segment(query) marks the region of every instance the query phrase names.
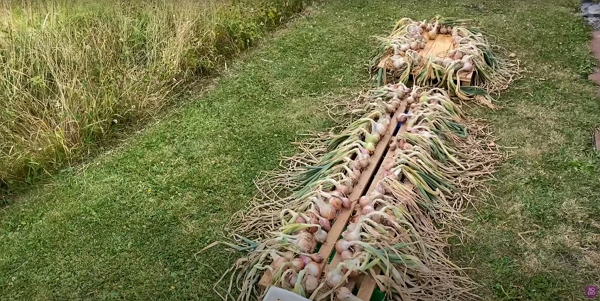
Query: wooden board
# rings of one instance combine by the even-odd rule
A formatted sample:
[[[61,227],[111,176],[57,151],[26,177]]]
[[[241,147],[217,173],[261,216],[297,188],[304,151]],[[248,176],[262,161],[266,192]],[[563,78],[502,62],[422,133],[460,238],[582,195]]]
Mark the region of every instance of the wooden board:
[[[421,50],[419,52],[420,55],[425,56],[442,57],[446,57],[448,52],[453,46],[453,41],[452,36],[447,34],[443,35],[438,33],[436,39],[427,41],[425,47]],[[466,74],[459,74],[461,81],[461,85],[466,86],[472,85],[471,84],[473,72]]]
[[[330,230],[326,240],[321,246],[318,253],[325,259],[322,264],[322,268],[327,264],[327,260],[333,252],[336,243],[349,220],[359,199],[365,192],[374,174],[378,169],[384,154],[388,147],[389,143],[398,124],[396,116],[402,114],[407,106],[404,100],[401,105],[392,118],[388,127],[386,134],[379,141],[374,152],[371,156],[371,161],[367,169],[363,171],[358,182],[354,187],[352,192],[349,198],[352,204],[350,208],[345,208],[339,213]],[[271,272],[266,269],[258,284],[262,289],[266,289],[271,285],[273,280]]]
[[[360,286],[357,296],[360,299],[364,301],[368,301],[370,300],[374,290],[377,285],[375,280],[369,275],[361,275]],[[394,152],[388,152],[382,163],[382,166],[378,172],[371,185],[369,189],[368,193],[376,189],[378,182],[384,178],[384,168],[385,164],[389,162],[393,162],[394,158]],[[403,123],[396,136],[406,132],[407,127],[407,123]],[[377,266],[373,270],[374,274],[379,274],[381,269]]]

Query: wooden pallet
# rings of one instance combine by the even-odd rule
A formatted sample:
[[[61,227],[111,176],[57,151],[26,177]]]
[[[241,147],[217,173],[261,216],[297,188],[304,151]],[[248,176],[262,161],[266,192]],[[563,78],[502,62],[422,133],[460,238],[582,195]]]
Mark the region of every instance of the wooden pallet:
[[[362,173],[349,198],[352,203],[351,207],[344,209],[339,213],[330,230],[327,237],[326,242],[321,245],[318,252],[323,258],[330,259],[323,262],[323,277],[332,269],[336,267],[341,260],[340,254],[335,253],[335,245],[348,223],[350,218],[354,212],[360,198],[365,195],[376,189],[377,184],[383,177],[384,169],[382,168],[386,162],[393,160],[393,152],[388,152],[390,142],[396,131],[398,124],[396,117],[406,112],[407,106],[406,100],[401,105],[392,117],[390,124],[386,133],[379,141],[374,152],[371,157],[371,162],[367,169]],[[369,275],[361,275],[356,279],[352,279],[344,285],[352,291],[358,286],[358,291],[357,296],[362,300],[369,301],[376,287],[376,281]],[[263,289],[267,289],[272,284],[272,276],[269,270],[266,270],[259,282],[259,286]],[[402,124],[396,135],[398,135],[406,131],[406,124]],[[379,273],[378,267],[373,271]]]
[[[447,53],[453,48],[453,40],[451,35],[445,34],[438,34],[435,40],[427,40],[425,47],[419,51],[419,55],[426,57],[439,57],[443,58],[447,57]],[[461,81],[461,86],[470,86],[472,81],[473,72],[467,73],[459,74]]]

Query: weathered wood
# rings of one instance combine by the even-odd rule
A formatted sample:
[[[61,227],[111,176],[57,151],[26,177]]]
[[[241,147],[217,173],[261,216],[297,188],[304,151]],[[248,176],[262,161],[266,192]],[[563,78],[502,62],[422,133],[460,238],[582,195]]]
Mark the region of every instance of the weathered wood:
[[[451,35],[444,34],[438,34],[435,40],[427,40],[425,47],[419,51],[419,54],[426,57],[440,57],[445,58],[450,50],[454,47],[453,40]],[[473,71],[467,73],[463,73],[458,75],[463,86],[467,86],[471,85]]]
[[[361,277],[359,290],[357,294],[358,298],[365,301],[369,301],[376,286],[377,285],[374,279],[369,275],[362,275]],[[384,173],[385,171],[383,167],[389,162],[393,162],[394,158],[394,152],[388,152],[385,157],[382,163],[381,167],[377,173],[367,193],[368,193],[376,189],[379,181],[381,181],[384,177]],[[398,136],[405,132],[407,128],[407,124],[403,123],[396,136]],[[380,268],[377,266],[372,269],[375,274],[380,274]]]

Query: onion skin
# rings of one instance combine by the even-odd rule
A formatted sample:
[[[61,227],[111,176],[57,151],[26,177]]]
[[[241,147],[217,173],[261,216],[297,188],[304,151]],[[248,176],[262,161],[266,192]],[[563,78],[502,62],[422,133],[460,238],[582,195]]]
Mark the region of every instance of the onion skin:
[[[315,240],[320,243],[324,243],[326,241],[328,233],[325,230],[321,229],[315,233]]]
[[[307,275],[311,275],[317,277],[318,277],[321,275],[322,269],[321,271],[321,266],[317,263],[313,261],[305,265],[305,269],[307,273]]]
[[[319,283],[318,278],[312,275],[305,275],[303,279],[303,285],[306,292],[311,293],[318,287]]]
[[[296,258],[292,260],[292,265],[294,272],[298,272],[303,269],[304,269],[305,265],[304,261],[300,258]]]
[[[347,250],[343,252],[342,251],[341,258],[344,261],[353,257],[354,254],[351,251]]]

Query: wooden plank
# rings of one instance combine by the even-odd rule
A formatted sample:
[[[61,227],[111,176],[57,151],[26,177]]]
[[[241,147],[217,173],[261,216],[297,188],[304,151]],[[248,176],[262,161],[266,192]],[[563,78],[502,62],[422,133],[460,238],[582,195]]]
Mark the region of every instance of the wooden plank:
[[[429,56],[438,57],[446,57],[448,52],[453,46],[453,40],[451,35],[445,34],[447,35],[438,34],[435,40],[428,40],[424,49],[420,50],[418,53],[425,57]],[[460,79],[463,86],[467,86],[471,85],[472,75],[473,77],[473,72],[466,74],[459,74]]]
[[[374,279],[369,275],[361,275],[360,286],[357,296],[360,299],[364,301],[369,301],[372,295],[374,290],[377,285]],[[388,162],[394,160],[392,152],[388,152],[383,162],[381,167],[376,176],[369,189],[369,192],[375,190],[378,183],[383,177],[384,170],[383,166]],[[406,132],[407,127],[407,123],[403,123],[396,136],[402,135],[402,133]],[[380,273],[381,269],[377,266],[373,268],[373,271],[376,275]]]
[[[398,123],[396,117],[397,115],[401,114],[406,105],[404,101],[398,110],[397,110],[391,120],[386,133],[379,141],[374,152],[371,156],[371,161],[368,167],[361,175],[359,182],[355,186],[349,198],[352,203],[351,208],[348,208],[341,211],[334,222],[328,234],[326,241],[320,248],[319,253],[324,258],[329,258],[335,246],[335,244],[339,238],[350,218],[359,199],[364,193],[374,173],[378,169],[384,153],[386,151],[393,134]],[[323,266],[328,263],[325,260]]]
[[[355,185],[349,198],[352,203],[351,208],[345,208],[340,211],[329,232],[326,241],[321,246],[318,253],[325,259],[321,266],[323,267],[327,264],[327,260],[334,250],[335,244],[340,236],[353,212],[358,200],[364,193],[374,173],[378,168],[395,130],[398,123],[396,117],[397,114],[402,114],[406,106],[406,102],[402,102],[401,106],[396,112],[391,120],[386,133],[379,141],[374,152],[371,156],[371,161],[366,170],[362,173],[357,185]],[[259,287],[266,289],[271,285],[273,280],[271,272],[266,270],[258,283]]]
[[[407,105],[406,101],[402,101],[401,105],[394,115],[391,121],[386,134],[387,139],[384,144],[383,138],[378,145],[384,145],[386,151],[389,143],[398,124],[397,119],[396,120],[397,115],[403,114],[406,109]],[[341,260],[341,254],[336,253],[332,259],[330,263],[327,264],[323,270],[325,275],[331,270],[337,266]],[[352,278],[346,286],[351,290],[355,286],[356,280]],[[347,218],[342,228],[343,229],[347,225],[349,218]],[[380,168],[381,164],[379,164],[376,167],[378,172],[383,169]],[[375,180],[378,176],[382,176],[378,173],[375,177]],[[365,193],[363,193],[355,200],[357,200]],[[341,234],[341,231],[337,237],[338,239]],[[354,201],[353,204],[357,204]]]

